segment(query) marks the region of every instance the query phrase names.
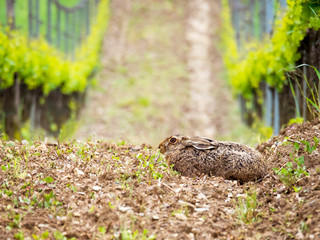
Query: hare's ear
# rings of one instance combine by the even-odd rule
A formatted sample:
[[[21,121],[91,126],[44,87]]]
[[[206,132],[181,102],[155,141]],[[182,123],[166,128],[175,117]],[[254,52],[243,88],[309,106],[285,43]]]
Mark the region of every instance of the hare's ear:
[[[184,144],[186,146],[191,146],[197,149],[202,150],[208,150],[218,148],[210,142],[209,141],[205,141],[201,140],[203,141],[187,140],[189,141],[185,141]]]
[[[200,150],[205,150],[214,149],[217,147],[213,145],[200,142],[194,142],[192,145],[193,147]]]

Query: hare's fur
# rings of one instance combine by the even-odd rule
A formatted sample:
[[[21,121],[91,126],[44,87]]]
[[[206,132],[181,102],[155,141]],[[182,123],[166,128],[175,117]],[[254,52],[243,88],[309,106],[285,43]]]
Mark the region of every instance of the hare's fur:
[[[262,178],[267,174],[267,169],[265,164],[264,164],[262,155],[257,151],[252,148],[242,144],[231,142],[217,141],[200,137],[192,137],[177,135],[166,138],[159,146],[160,152],[164,154],[170,166],[173,164],[173,169],[185,176],[194,177],[204,174],[211,176],[220,176],[231,180],[236,179],[241,182],[252,181]]]

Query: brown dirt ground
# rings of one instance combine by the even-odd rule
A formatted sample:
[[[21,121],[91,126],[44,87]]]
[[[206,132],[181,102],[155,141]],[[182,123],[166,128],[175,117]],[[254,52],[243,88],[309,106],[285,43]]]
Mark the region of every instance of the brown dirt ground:
[[[302,143],[298,153],[294,153],[292,141],[300,141],[304,140],[314,143],[314,137],[320,138],[320,119],[310,123],[289,126],[271,140],[258,146],[258,150],[263,153],[270,168],[269,175],[260,182],[240,185],[237,181],[227,181],[218,177],[204,177],[195,179],[183,177],[166,167],[165,161],[157,151],[145,145],[113,145],[105,142],[93,141],[79,141],[71,143],[21,142],[0,141],[0,239],[11,239],[23,236],[27,239],[43,236],[43,239],[61,239],[74,237],[78,239],[154,239],[202,239],[320,239],[320,174],[319,147],[310,154],[305,153]],[[309,176],[301,179],[296,183],[303,188],[297,193],[293,190],[288,191],[271,169],[282,166],[290,160],[290,154],[304,155]],[[237,206],[239,199],[245,199],[247,191],[256,192],[258,205],[253,215],[256,219],[253,223],[246,224],[238,219]]]

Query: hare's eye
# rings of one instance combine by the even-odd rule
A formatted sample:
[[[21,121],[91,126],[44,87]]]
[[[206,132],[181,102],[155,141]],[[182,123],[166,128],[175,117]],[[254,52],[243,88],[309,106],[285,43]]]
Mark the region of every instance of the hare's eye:
[[[170,143],[175,143],[177,139],[173,137],[170,139]]]

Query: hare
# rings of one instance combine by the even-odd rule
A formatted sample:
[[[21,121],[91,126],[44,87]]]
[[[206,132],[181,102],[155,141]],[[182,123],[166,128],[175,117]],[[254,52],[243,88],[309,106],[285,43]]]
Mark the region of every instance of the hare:
[[[159,146],[160,152],[165,155],[169,165],[174,165],[173,169],[179,172],[183,175],[191,177],[195,177],[204,174],[211,176],[220,176],[230,180],[239,180],[240,182],[244,182],[257,180],[263,177],[267,174],[267,169],[262,156],[259,152],[245,145],[237,143],[212,140],[207,138],[199,137],[192,137],[177,135],[166,138]]]

